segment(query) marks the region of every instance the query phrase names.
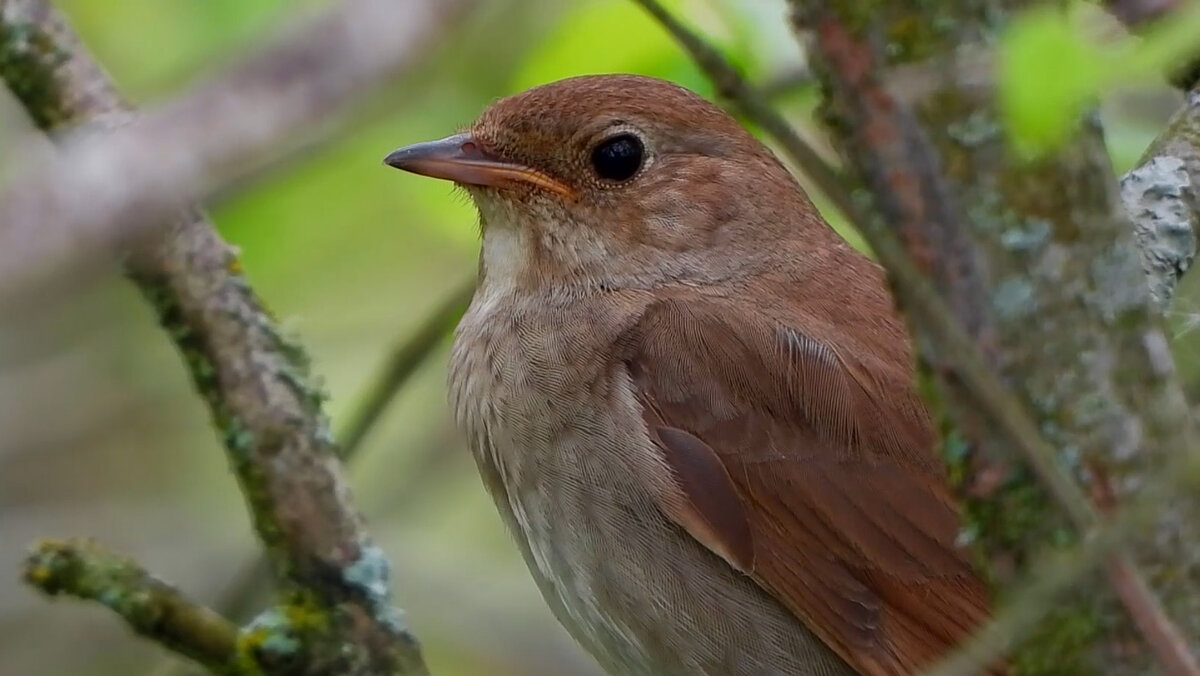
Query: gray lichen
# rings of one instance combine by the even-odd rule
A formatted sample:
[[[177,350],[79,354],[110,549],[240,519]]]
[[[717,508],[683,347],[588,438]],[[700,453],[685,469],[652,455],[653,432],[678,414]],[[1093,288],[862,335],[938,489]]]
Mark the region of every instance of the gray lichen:
[[[1143,268],[1146,273],[1152,298],[1158,307],[1165,308],[1171,300],[1178,280],[1190,266],[1196,251],[1196,212],[1193,208],[1194,197],[1190,179],[1183,160],[1166,155],[1154,157],[1126,175],[1121,182],[1121,196],[1124,206],[1134,222],[1135,235],[1140,246]]]
[[[269,608],[254,619],[243,631],[244,635],[253,637],[250,642],[256,651],[263,653],[268,653],[276,657],[281,657],[296,654],[301,648],[301,643],[292,633],[291,623],[282,611],[277,608]]]
[[[391,603],[389,583],[390,565],[382,549],[372,543],[364,543],[360,548],[358,558],[343,570],[343,582],[358,591],[368,602],[377,619],[386,627],[398,634],[405,634],[407,630],[404,614]]]

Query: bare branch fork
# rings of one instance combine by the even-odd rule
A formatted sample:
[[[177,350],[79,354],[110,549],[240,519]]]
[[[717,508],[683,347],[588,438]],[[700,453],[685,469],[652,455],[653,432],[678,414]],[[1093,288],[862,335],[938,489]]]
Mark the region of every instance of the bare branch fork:
[[[184,358],[194,383],[210,407],[281,589],[281,610],[266,613],[231,640],[229,622],[188,601],[129,562],[85,544],[43,545],[27,561],[26,578],[45,590],[101,601],[121,614],[136,630],[220,673],[295,672],[353,674],[425,674],[419,648],[389,599],[387,562],[365,532],[341,474],[336,448],[321,409],[322,394],[311,383],[304,351],[283,336],[242,277],[233,251],[196,208],[172,214],[186,199],[206,195],[297,132],[325,118],[384,78],[414,67],[468,2],[350,0],[294,29],[287,38],[176,103],[134,120],[103,73],[62,19],[44,0],[0,0],[0,74],[43,130],[57,132],[69,124],[93,119],[108,127],[133,119],[109,136],[58,137],[68,158],[43,167],[0,196],[0,277],[23,282],[48,273],[38,265],[100,256],[117,238],[131,243],[134,230],[147,233],[127,255],[127,273],[149,299]],[[89,206],[61,201],[70,191],[88,186]],[[72,178],[59,172],[72,164],[81,170]],[[158,231],[147,230],[160,219],[171,224]],[[86,214],[92,207],[104,215],[97,220]],[[112,174],[131,179],[114,183]]]
[[[935,345],[942,368],[950,368],[975,404],[987,413],[993,425],[1024,456],[1082,533],[1093,536],[1071,563],[1050,568],[1060,574],[1036,578],[1028,593],[1011,598],[1010,610],[989,627],[975,644],[936,671],[940,674],[968,673],[998,656],[1015,637],[1049,608],[1048,593],[1074,582],[1104,556],[1110,557],[1109,578],[1162,664],[1175,674],[1200,674],[1196,662],[1178,628],[1169,620],[1145,579],[1127,555],[1114,552],[1121,540],[1153,522],[1155,502],[1139,501],[1136,510],[1132,504],[1113,531],[1100,527],[1104,520],[1060,465],[1025,408],[1000,383],[962,326],[986,335],[990,318],[974,316],[972,307],[987,308],[979,294],[983,285],[972,270],[941,267],[924,242],[936,241],[955,250],[942,257],[972,259],[974,246],[953,228],[961,219],[953,210],[944,186],[922,196],[899,196],[894,182],[871,185],[894,227],[907,228],[906,241],[946,284],[959,319],[946,307],[894,233],[852,201],[841,184],[820,183],[837,206],[859,227],[891,274],[902,302],[921,332]],[[1191,159],[1198,151],[1178,131],[1164,135],[1146,161],[1122,180],[1122,196],[1134,225],[1153,299],[1163,309],[1195,252],[1194,213],[1190,200],[1191,186],[1184,158],[1164,156],[1160,148],[1183,145],[1182,156]],[[718,86],[718,90],[775,137],[805,172],[818,177],[830,172],[757,91],[745,83],[721,55],[652,0],[637,0],[677,39]],[[1174,492],[1196,484],[1197,471],[1186,448],[1178,448],[1164,472],[1154,476]],[[863,82],[837,82],[839,50],[853,47],[844,36],[837,48],[828,34],[824,46],[818,37],[816,57],[829,61],[834,95],[853,96]],[[893,172],[892,177],[912,173],[914,168],[895,163],[935,152],[930,147],[874,154],[864,161],[869,168]],[[797,4],[798,15],[816,19],[805,24],[836,29],[831,13]],[[852,131],[873,123],[877,135],[890,120],[858,118],[845,125]],[[924,211],[912,215],[888,210],[889,199],[893,209],[924,202]],[[905,138],[913,123],[908,121],[884,138]],[[1171,129],[1181,128],[1196,114],[1184,109]],[[916,185],[932,176],[918,168]],[[857,54],[855,67],[862,69],[863,54]],[[1137,285],[1138,279],[1122,281]]]

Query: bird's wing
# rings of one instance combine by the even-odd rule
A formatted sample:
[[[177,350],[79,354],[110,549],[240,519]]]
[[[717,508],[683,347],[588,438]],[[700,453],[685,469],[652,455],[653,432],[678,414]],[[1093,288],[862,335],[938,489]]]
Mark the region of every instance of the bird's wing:
[[[727,301],[665,299],[654,302],[620,339],[618,348],[634,385],[649,435],[670,465],[683,498],[664,501],[663,510],[682,528],[778,599],[861,674],[878,675],[913,674],[971,634],[989,615],[987,591],[955,544],[960,519],[936,457],[929,423],[913,388],[910,369],[891,366],[839,352],[836,346]]]

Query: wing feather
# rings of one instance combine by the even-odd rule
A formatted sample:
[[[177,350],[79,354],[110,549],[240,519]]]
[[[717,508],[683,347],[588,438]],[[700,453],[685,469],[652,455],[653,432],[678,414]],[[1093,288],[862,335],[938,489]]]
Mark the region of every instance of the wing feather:
[[[649,433],[679,477],[703,476],[682,491],[707,518],[700,527],[665,511],[696,538],[730,562],[729,552],[751,550],[739,559],[754,562],[746,571],[861,673],[879,676],[915,673],[969,636],[990,615],[987,591],[956,544],[959,516],[934,452],[934,436],[913,386],[907,356],[882,360],[847,354],[808,331],[723,300],[666,298],[653,302],[620,340],[619,346],[642,405]],[[694,465],[714,461],[723,465],[723,472]],[[713,509],[740,510],[739,514],[718,516]],[[726,496],[716,499],[696,495],[698,491]],[[714,477],[730,485],[713,489]]]

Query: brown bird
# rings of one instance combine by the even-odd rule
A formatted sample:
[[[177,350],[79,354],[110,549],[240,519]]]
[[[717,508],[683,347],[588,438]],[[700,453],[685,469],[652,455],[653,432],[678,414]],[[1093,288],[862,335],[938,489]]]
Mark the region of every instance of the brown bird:
[[[988,593],[955,543],[960,519],[936,453],[930,420],[916,392],[909,340],[893,308],[882,271],[833,232],[776,157],[723,111],[679,86],[642,76],[579,77],[532,89],[492,105],[466,133],[397,150],[385,159],[394,168],[453,181],[467,190],[480,212],[483,238],[477,293],[456,334],[449,379],[454,416],[466,433],[480,472],[549,606],[576,639],[607,669],[616,674],[758,675],[911,674],[953,649],[989,616]]]

